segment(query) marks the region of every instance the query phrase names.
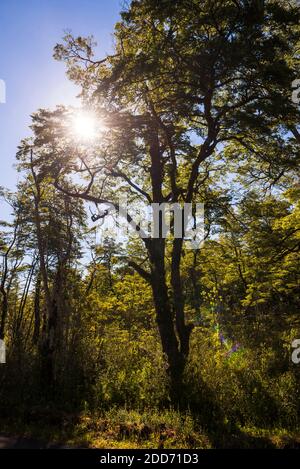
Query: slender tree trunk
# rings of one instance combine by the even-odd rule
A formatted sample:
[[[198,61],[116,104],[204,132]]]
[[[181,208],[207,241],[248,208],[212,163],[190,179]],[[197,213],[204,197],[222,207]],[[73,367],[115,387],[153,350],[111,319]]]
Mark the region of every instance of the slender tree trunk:
[[[32,337],[33,344],[37,344],[39,339],[40,333],[41,318],[40,311],[40,306],[41,284],[41,279],[40,272],[38,272],[36,279],[35,293],[34,300],[34,324],[33,339]]]
[[[19,225],[19,215],[18,213],[14,228],[13,238],[4,255],[3,264],[3,270],[2,277],[0,283],[0,292],[2,297],[1,306],[0,332],[0,339],[3,340],[5,336],[5,328],[8,311],[8,297],[9,287],[6,286],[8,275],[9,270],[8,266],[9,258],[10,253],[14,246],[16,242]],[[11,280],[12,280],[14,272],[16,268],[16,264],[11,275]]]
[[[21,328],[23,318],[29,292],[32,280],[34,273],[36,262],[34,259],[27,276],[22,294],[18,311],[16,319],[15,330],[14,335],[19,338],[19,332]]]
[[[4,340],[5,332],[5,327],[8,310],[8,297],[5,288],[1,284],[0,289],[2,295],[1,310],[0,335],[0,339],[3,340]]]
[[[192,284],[192,301],[193,305],[196,315],[198,321],[201,320],[200,299],[201,292],[199,283],[198,279],[197,268],[197,255],[199,251],[194,251],[193,256],[193,264],[191,269],[190,270],[190,276]]]

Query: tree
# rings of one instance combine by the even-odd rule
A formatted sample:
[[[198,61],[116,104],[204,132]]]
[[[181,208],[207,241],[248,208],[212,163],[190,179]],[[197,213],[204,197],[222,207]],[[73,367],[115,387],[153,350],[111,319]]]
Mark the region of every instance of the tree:
[[[66,62],[70,78],[82,87],[82,97],[86,107],[100,115],[108,130],[99,132],[98,139],[89,147],[75,144],[66,131],[71,112],[61,107],[52,112],[42,110],[33,117],[34,145],[42,155],[39,164],[55,181],[56,188],[70,197],[81,199],[99,204],[109,203],[116,206],[118,194],[126,192],[132,201],[142,201],[149,205],[153,203],[195,203],[203,186],[213,171],[228,157],[233,162],[237,160],[240,148],[246,149],[240,160],[256,160],[257,164],[272,163],[278,168],[287,163],[288,158],[281,158],[277,155],[288,155],[288,150],[296,145],[295,137],[299,112],[290,100],[291,84],[296,75],[297,58],[295,52],[299,37],[299,9],[292,4],[270,1],[258,2],[193,0],[170,1],[142,0],[132,2],[128,11],[122,13],[122,20],[115,27],[115,53],[100,60],[94,60],[92,38],[65,36],[65,43],[55,46],[55,57]],[[180,400],[182,378],[189,351],[190,336],[194,325],[186,320],[181,264],[185,249],[183,237],[160,238],[143,238],[141,242],[144,249],[143,257],[129,263],[151,285],[162,346],[168,361],[173,401]],[[81,185],[71,176],[75,174],[81,177]],[[134,221],[132,215],[127,215],[128,223]],[[169,279],[166,267],[171,266]],[[273,150],[268,152],[266,144]]]
[[[67,291],[68,277],[72,272],[73,265],[81,256],[80,240],[82,231],[85,225],[85,215],[82,202],[78,200],[74,204],[67,195],[59,193],[40,169],[39,163],[40,155],[35,153],[26,139],[21,144],[18,151],[19,169],[25,171],[25,179],[18,184],[19,198],[22,202],[22,227],[32,227],[27,240],[27,247],[34,246],[38,263],[35,286],[34,309],[34,326],[33,342],[39,343],[42,362],[42,383],[52,391],[55,383],[55,362],[59,346],[62,341],[62,325],[67,308]],[[40,315],[42,299],[45,313],[43,322]]]
[[[0,253],[3,261],[2,265],[0,282],[1,304],[0,335],[2,341],[5,337],[5,331],[9,306],[9,294],[13,280],[19,265],[20,257],[22,261],[23,256],[20,249],[17,246],[20,240],[18,234],[19,234],[20,220],[20,207],[16,199],[13,194],[5,192],[2,188],[1,194],[10,205],[13,210],[13,223],[0,222],[4,228],[3,232],[0,232]],[[8,229],[12,229],[12,231],[8,231]]]

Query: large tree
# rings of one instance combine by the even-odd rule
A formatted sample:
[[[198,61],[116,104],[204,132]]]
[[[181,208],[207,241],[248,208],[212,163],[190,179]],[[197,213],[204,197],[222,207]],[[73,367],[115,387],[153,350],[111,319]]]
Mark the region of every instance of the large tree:
[[[40,172],[50,172],[58,189],[70,196],[101,204],[110,203],[116,207],[120,193],[127,193],[131,201],[141,201],[149,205],[153,203],[195,203],[211,175],[222,168],[223,177],[232,167],[222,165],[229,159],[233,163],[255,161],[261,172],[274,180],[281,177],[282,168],[295,165],[297,158],[297,120],[300,113],[291,100],[291,83],[297,76],[297,46],[299,42],[299,8],[294,3],[277,1],[141,0],[133,1],[116,26],[114,53],[101,60],[94,59],[93,39],[66,35],[64,44],[56,45],[55,57],[66,62],[70,79],[81,85],[84,105],[102,118],[107,130],[101,130],[93,145],[76,145],[66,130],[72,112],[60,107],[53,112],[41,111],[33,117],[34,144],[44,156],[40,161]],[[179,238],[142,238],[140,253],[128,262],[151,285],[162,347],[168,361],[173,399],[178,399],[189,348],[192,322],[186,320],[181,264],[184,248],[184,234]],[[166,265],[170,265],[170,279],[167,272]]]

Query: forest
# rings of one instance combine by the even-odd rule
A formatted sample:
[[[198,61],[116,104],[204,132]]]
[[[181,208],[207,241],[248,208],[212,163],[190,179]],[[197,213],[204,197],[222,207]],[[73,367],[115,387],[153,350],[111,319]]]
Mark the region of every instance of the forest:
[[[78,108],[59,104],[53,109],[38,108],[32,115],[27,138],[21,139],[15,158],[16,191],[0,186],[1,203],[9,209],[10,215],[0,220],[0,341],[5,350],[5,363],[0,363],[0,434],[16,434],[79,447],[118,448],[300,448],[300,182],[299,163],[300,141],[300,5],[293,0],[134,0],[125,5],[113,32],[114,50],[103,58],[96,55],[96,38],[66,32],[53,48],[53,57],[64,64],[68,79],[79,88]],[[144,221],[138,212],[171,203],[170,228],[164,236],[164,212],[149,216],[159,236],[142,236]],[[195,246],[187,235],[183,207],[191,205],[193,226],[197,230],[195,204],[203,206],[200,244]],[[175,236],[175,210],[180,214],[181,236]],[[128,210],[121,206],[120,200],[127,200]]]

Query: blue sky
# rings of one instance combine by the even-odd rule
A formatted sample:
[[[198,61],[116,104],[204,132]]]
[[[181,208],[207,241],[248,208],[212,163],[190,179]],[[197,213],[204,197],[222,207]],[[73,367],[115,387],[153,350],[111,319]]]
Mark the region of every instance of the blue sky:
[[[4,80],[6,84],[6,104],[0,104],[0,186],[4,186],[10,189],[14,189],[18,176],[14,168],[16,148],[20,140],[28,135],[28,126],[30,122],[30,114],[40,107],[52,107],[58,104],[75,104],[78,89],[66,79],[64,64],[52,60],[52,53],[54,45],[60,41],[66,30],[71,30],[73,34],[83,36],[93,34],[98,44],[99,55],[103,56],[112,49],[113,41],[112,35],[115,22],[119,20],[119,13],[122,9],[122,0],[0,0],[0,80]],[[0,219],[4,218],[8,209],[0,201]]]

